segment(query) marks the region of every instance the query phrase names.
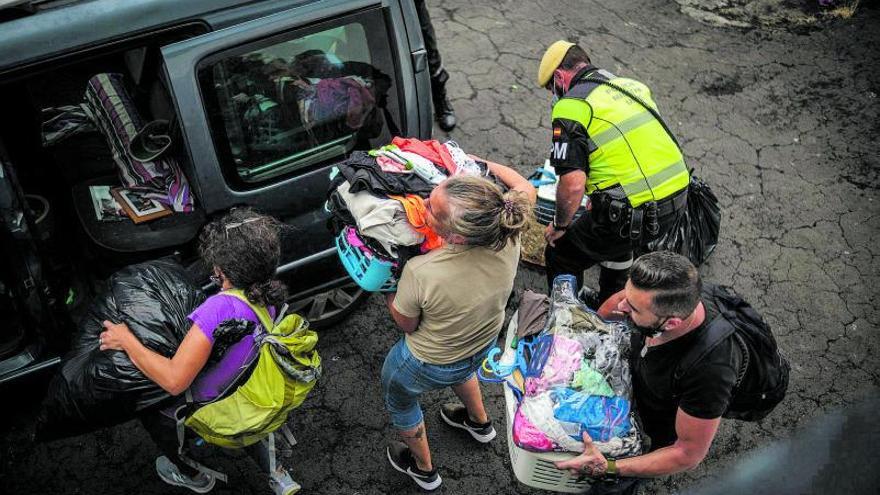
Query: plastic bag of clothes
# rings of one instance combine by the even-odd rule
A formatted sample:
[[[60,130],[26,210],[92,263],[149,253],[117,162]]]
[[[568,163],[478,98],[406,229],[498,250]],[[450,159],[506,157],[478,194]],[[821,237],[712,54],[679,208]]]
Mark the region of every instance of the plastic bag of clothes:
[[[697,266],[706,261],[715,249],[718,239],[721,221],[721,214],[717,198],[708,185],[703,181],[691,175],[691,180],[689,185],[686,210],[663,236],[647,244],[646,252],[665,250],[672,251],[687,257]]]
[[[583,451],[582,434],[587,432],[605,456],[624,457],[638,454],[641,449],[641,440],[631,406],[632,386],[628,357],[630,348],[629,331],[624,324],[607,322],[583,305],[574,294],[574,277],[564,274],[554,281],[548,322],[545,329],[531,341],[551,342],[551,346],[527,344],[530,363],[522,367],[525,378],[522,397],[513,425],[513,439],[519,447],[532,451]]]
[[[76,435],[132,419],[136,413],[157,405],[169,398],[169,394],[138,370],[123,351],[100,351],[99,338],[104,320],[126,323],[137,338],[147,347],[169,358],[173,355],[192,325],[187,317],[206,297],[190,280],[182,267],[170,261],[160,260],[126,267],[109,278],[107,292],[98,296],[79,324],[79,334],[74,338],[71,351],[62,359],[60,371],[51,382],[37,422],[37,439],[48,440]]]

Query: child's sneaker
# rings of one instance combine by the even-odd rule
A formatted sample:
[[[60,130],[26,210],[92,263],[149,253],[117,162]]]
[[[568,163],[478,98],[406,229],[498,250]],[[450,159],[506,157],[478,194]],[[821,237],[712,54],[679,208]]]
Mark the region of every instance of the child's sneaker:
[[[490,421],[484,424],[478,424],[471,421],[468,415],[466,408],[460,404],[446,404],[441,407],[440,415],[444,422],[453,427],[463,429],[469,432],[472,437],[481,443],[487,443],[496,437],[496,432]]]

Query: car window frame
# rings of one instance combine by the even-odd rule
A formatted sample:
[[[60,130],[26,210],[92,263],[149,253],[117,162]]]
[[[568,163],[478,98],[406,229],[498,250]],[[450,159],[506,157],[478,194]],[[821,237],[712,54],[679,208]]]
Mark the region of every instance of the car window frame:
[[[306,155],[308,162],[285,173],[271,174],[263,180],[247,181],[240,176],[234,164],[228,163],[227,157],[233,156],[225,125],[213,118],[206,99],[210,97],[216,98],[216,93],[206,94],[201,75],[204,69],[219,61],[311,35],[356,22],[366,14],[377,14],[381,22],[388,52],[387,57],[393,72],[391,76],[397,104],[396,108],[388,110],[396,120],[397,129],[407,129],[407,116],[403,86],[402,68],[399,62],[400,55],[395,36],[392,17],[387,5],[378,5],[347,11],[339,15],[319,19],[313,22],[280,31],[258,38],[250,39],[243,42],[206,55],[197,61],[193,69],[200,99],[198,103],[204,111],[210,139],[224,182],[232,191],[247,192],[281,183],[328,165],[333,158],[347,158],[348,150],[341,154],[332,152],[340,142],[350,140],[350,136],[335,139],[311,148],[294,153]],[[222,133],[215,132],[215,125]],[[270,165],[266,163],[259,167]],[[291,159],[287,157],[280,160]]]

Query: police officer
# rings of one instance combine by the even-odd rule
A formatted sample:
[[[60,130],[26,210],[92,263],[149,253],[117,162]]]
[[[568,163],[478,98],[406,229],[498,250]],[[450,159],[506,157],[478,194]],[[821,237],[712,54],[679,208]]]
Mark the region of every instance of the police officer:
[[[593,66],[586,52],[575,44],[560,40],[550,45],[540,62],[537,83],[553,93],[551,162],[560,178],[557,189],[555,218],[545,230],[548,286],[559,273],[576,274],[579,288],[583,283],[583,270],[600,263],[598,304],[623,288],[635,251],[665,233],[685,207],[689,174],[678,144],[658,114],[649,89],[638,81],[619,77]],[[589,211],[574,219],[585,193],[590,196]]]

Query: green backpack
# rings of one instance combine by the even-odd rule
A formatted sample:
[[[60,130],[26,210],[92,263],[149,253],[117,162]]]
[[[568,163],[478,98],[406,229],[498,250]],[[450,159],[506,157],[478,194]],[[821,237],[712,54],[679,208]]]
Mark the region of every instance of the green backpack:
[[[215,400],[201,406],[182,420],[182,424],[190,428],[207,442],[226,448],[241,448],[254,444],[267,437],[285,424],[289,412],[301,404],[321,374],[321,360],[315,348],[318,340],[317,332],[308,329],[308,321],[295,314],[284,315],[285,306],[279,313],[279,320],[273,322],[266,308],[251,304],[241,290],[230,290],[223,293],[241,299],[254,311],[262,324],[255,333],[255,341],[260,349],[253,371],[242,384],[235,383]]]

